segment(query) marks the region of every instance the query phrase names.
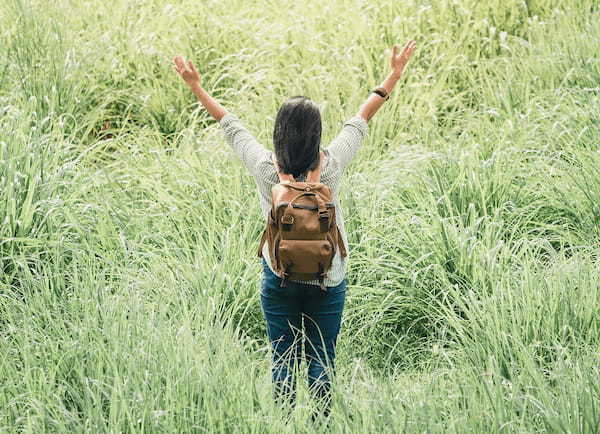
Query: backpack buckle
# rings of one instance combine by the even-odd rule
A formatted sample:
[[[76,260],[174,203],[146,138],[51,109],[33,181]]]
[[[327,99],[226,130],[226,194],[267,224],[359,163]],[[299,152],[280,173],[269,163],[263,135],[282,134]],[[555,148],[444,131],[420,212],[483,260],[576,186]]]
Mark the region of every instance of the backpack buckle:
[[[281,219],[282,225],[282,229],[286,231],[290,231],[294,222],[294,218],[292,215],[288,214],[284,214]]]
[[[319,211],[319,218],[320,228],[321,232],[325,232],[329,231],[329,213],[325,210],[321,211]]]

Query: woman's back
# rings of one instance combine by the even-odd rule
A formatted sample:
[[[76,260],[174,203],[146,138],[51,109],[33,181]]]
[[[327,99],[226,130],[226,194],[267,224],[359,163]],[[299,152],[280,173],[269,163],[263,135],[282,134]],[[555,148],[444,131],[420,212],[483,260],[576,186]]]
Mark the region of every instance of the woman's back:
[[[275,165],[272,158],[273,152],[266,149],[253,138],[234,114],[228,113],[220,122],[228,142],[256,180],[263,217],[266,220],[271,209],[271,187],[279,182]],[[345,246],[348,246],[343,215],[339,200],[339,190],[343,172],[361,145],[368,132],[367,122],[361,116],[355,116],[345,122],[341,131],[327,148],[323,149],[325,157],[321,171],[321,182],[329,186],[333,194],[337,223]],[[325,280],[325,286],[336,286],[345,278],[347,258],[342,258],[340,254],[336,252],[328,276]],[[271,268],[268,246],[264,245],[262,254]],[[318,285],[318,280],[312,281],[303,281],[303,283]],[[298,177],[297,181],[302,181],[304,177]]]

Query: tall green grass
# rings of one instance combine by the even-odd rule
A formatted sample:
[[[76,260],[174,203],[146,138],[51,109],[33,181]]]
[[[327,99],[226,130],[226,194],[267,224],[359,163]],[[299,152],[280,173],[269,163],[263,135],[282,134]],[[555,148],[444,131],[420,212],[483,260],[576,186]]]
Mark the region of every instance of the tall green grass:
[[[600,14],[596,0],[385,2],[341,1],[319,2],[66,1],[8,0],[0,9],[0,432],[327,432],[309,421],[313,404],[301,380],[297,410],[288,422],[271,400],[269,349],[258,297],[260,267],[255,254],[262,223],[253,180],[226,146],[221,131],[178,80],[169,64],[174,54],[183,53],[195,59],[207,88],[269,147],[275,112],[285,97],[303,93],[316,101],[323,113],[325,146],[388,70],[385,49],[414,36],[419,47],[394,95],[369,124],[369,136],[347,173],[341,195],[350,242],[349,289],[338,349],[331,432],[598,432],[600,423],[598,296],[600,239],[599,123]]]

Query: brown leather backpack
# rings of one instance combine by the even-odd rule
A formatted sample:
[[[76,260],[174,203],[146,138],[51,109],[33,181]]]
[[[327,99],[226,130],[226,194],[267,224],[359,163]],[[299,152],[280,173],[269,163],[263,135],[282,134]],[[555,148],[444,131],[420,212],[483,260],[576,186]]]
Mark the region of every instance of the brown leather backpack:
[[[259,246],[258,256],[262,258],[262,247],[267,241],[272,268],[283,277],[280,286],[285,287],[287,279],[302,280],[319,280],[321,289],[326,290],[324,282],[337,248],[344,258],[347,254],[342,238],[336,223],[335,209],[331,189],[320,181],[321,166],[324,154],[320,152],[318,166],[307,174],[305,182],[297,182],[291,174],[283,174],[274,160],[280,182],[272,187],[272,207]]]

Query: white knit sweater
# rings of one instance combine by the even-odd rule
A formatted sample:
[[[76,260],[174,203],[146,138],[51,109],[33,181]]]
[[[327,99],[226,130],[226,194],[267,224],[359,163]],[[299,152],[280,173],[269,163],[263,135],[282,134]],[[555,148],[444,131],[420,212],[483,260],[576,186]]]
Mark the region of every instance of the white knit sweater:
[[[241,159],[244,165],[255,178],[258,189],[262,213],[265,220],[265,224],[272,206],[271,187],[279,181],[274,164],[271,159],[272,152],[259,143],[234,114],[229,113],[219,120],[227,141],[234,151]],[[329,186],[333,194],[337,223],[349,255],[349,250],[342,212],[339,201],[339,189],[343,171],[350,162],[368,134],[368,126],[366,120],[357,115],[345,122],[341,130],[328,147],[323,150],[325,157],[321,173],[321,182]],[[344,279],[346,272],[346,264],[348,257],[344,258],[336,251],[331,267],[324,282],[326,286],[337,286]],[[265,242],[263,249],[263,256],[274,274],[269,256],[268,246]],[[318,280],[301,281],[306,284],[319,285]],[[303,181],[304,175],[296,180]]]

